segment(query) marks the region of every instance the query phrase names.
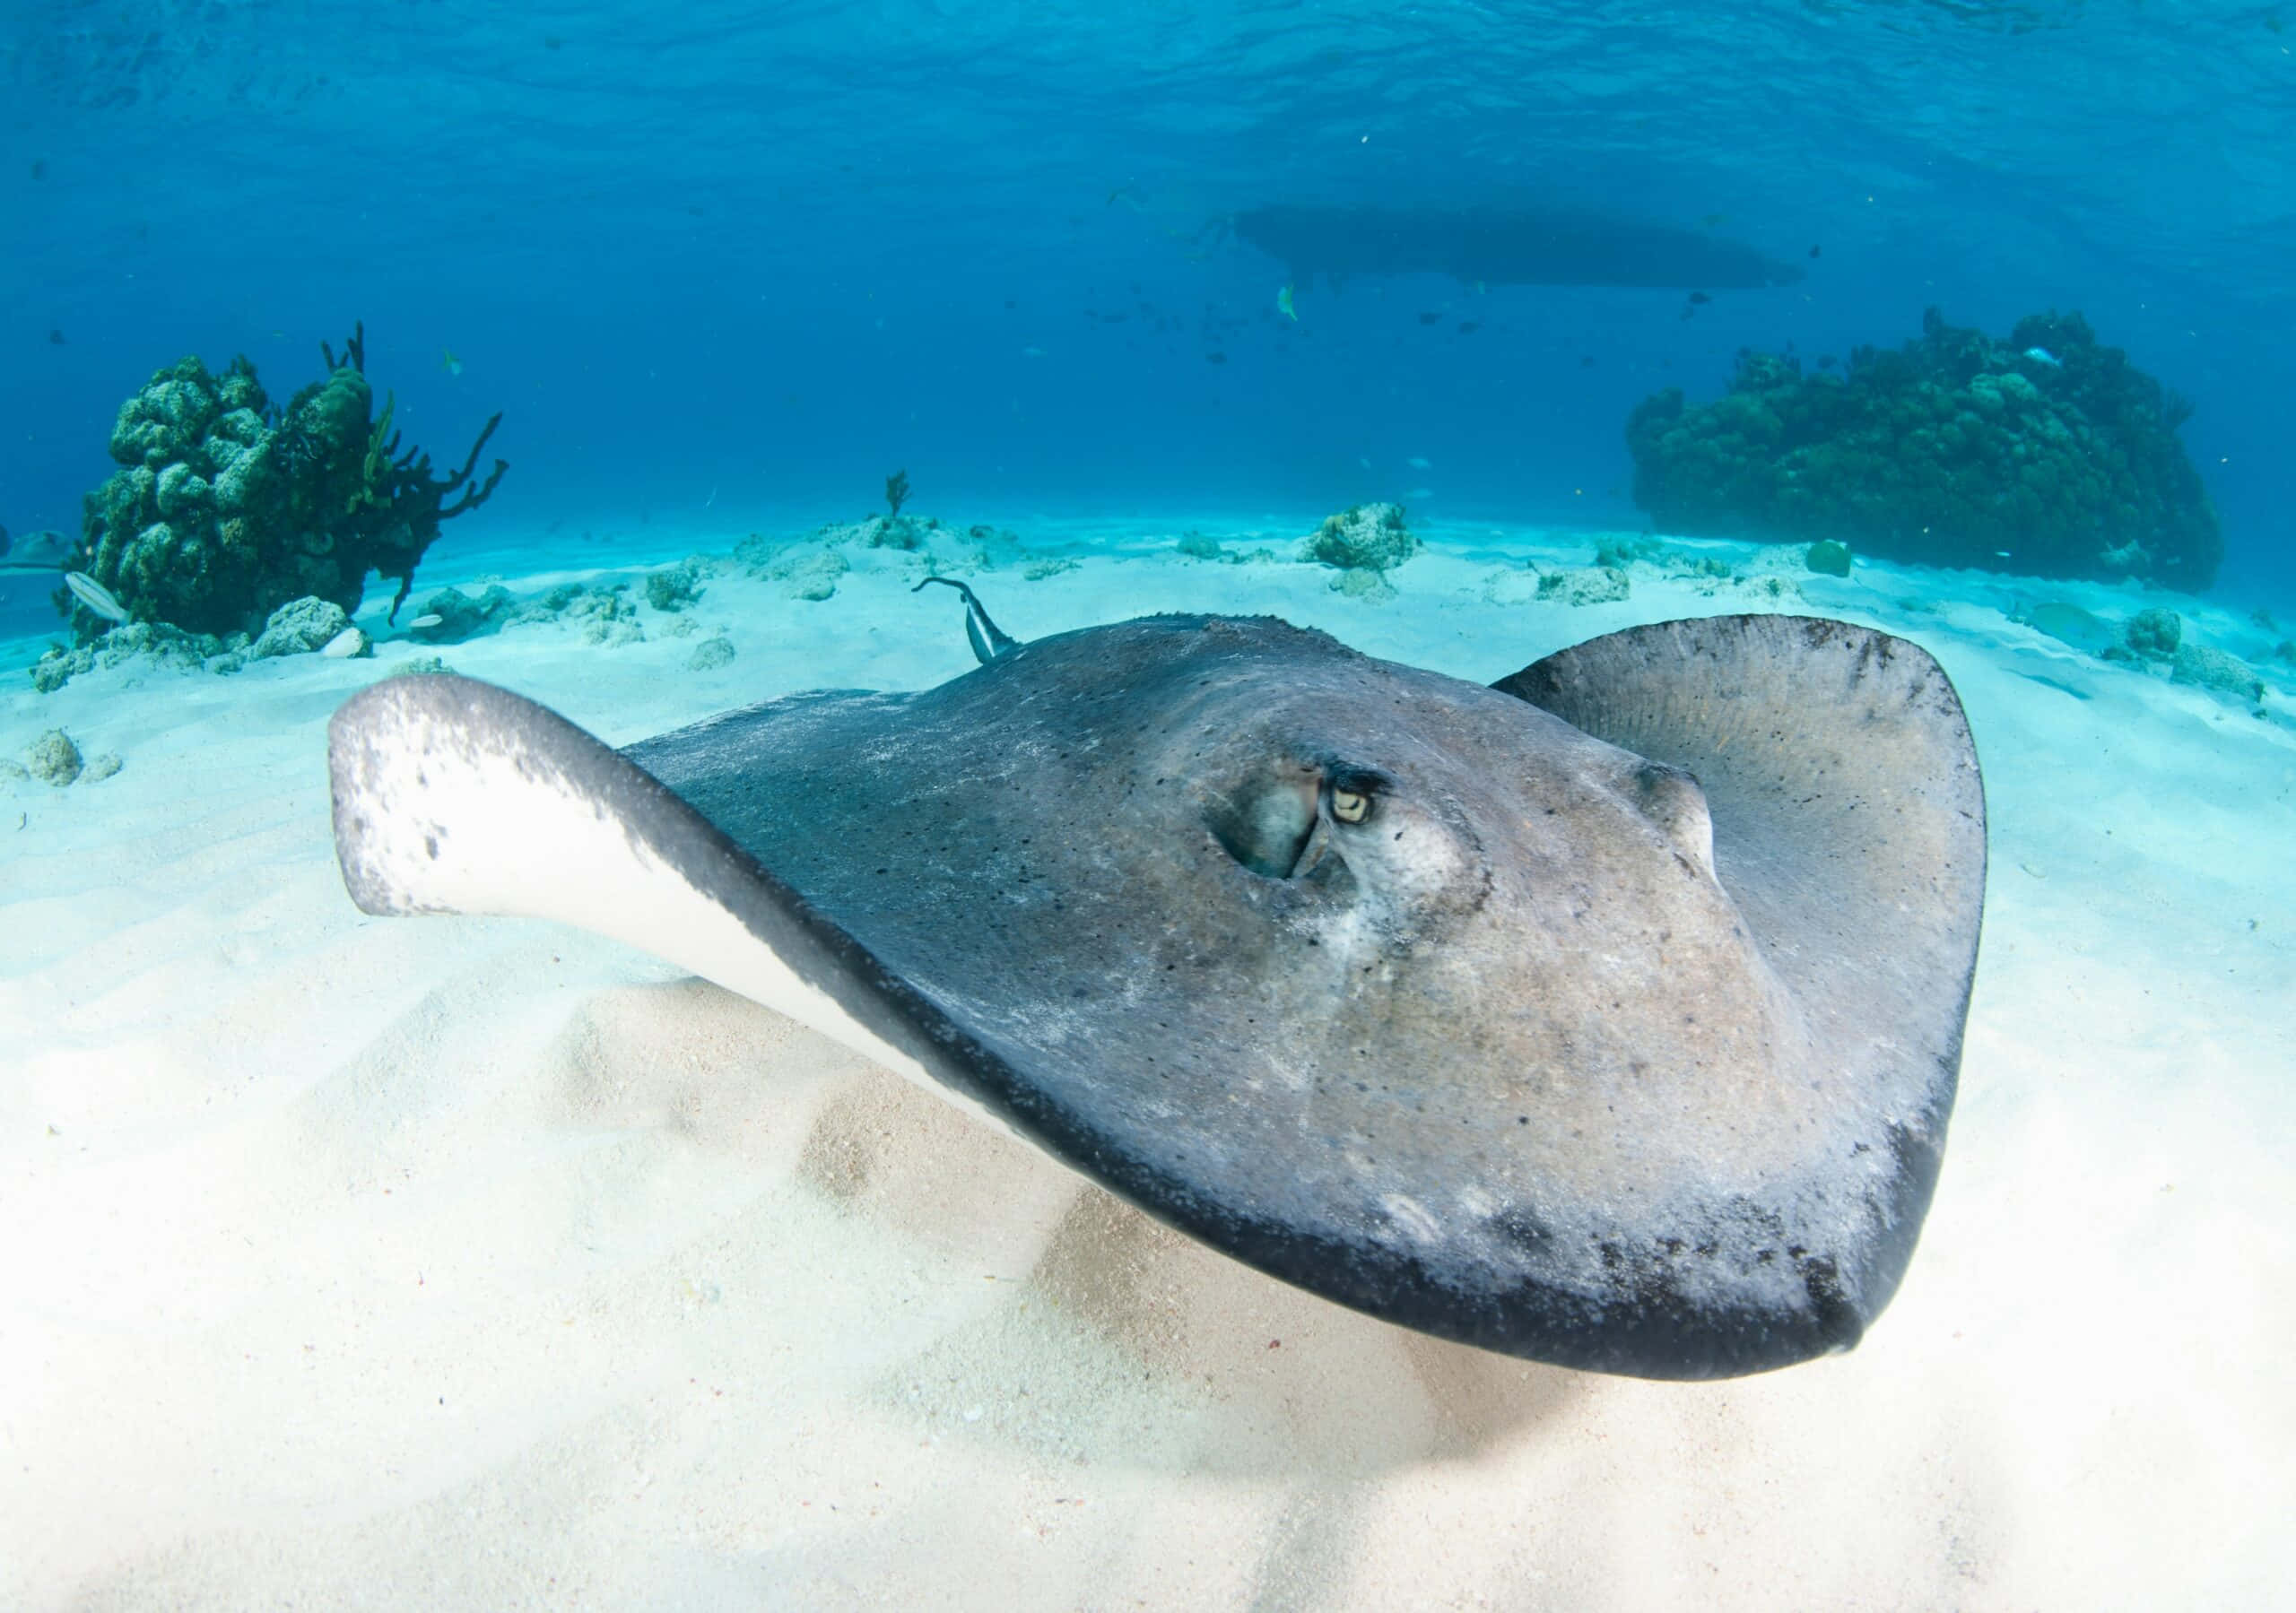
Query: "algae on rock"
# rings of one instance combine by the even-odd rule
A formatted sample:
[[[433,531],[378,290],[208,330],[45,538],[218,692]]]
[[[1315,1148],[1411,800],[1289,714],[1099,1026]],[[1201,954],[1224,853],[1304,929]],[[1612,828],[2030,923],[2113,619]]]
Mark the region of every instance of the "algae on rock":
[[[1344,570],[1363,570],[1382,573],[1408,559],[1418,549],[1417,540],[1407,528],[1403,507],[1387,501],[1354,506],[1340,514],[1326,517],[1305,545],[1305,559]]]
[[[2135,577],[2197,594],[2212,584],[2223,554],[2218,517],[2177,434],[2192,405],[2098,340],[2080,313],[2029,315],[2003,340],[1949,325],[1931,308],[1919,337],[1893,351],[1856,348],[1845,370],[1804,375],[1798,358],[1742,350],[1726,396],[1692,407],[1672,387],[1637,404],[1626,422],[1636,501],[1662,529],[1699,536],[1843,542],[1861,554],[1930,565],[2105,580]]]
[[[508,468],[499,458],[483,481],[473,481],[478,456],[502,417],[489,420],[459,471],[438,476],[427,452],[402,447],[391,399],[375,419],[360,326],[339,358],[323,343],[327,372],[280,408],[271,402],[244,355],[216,377],[195,356],[161,371],[120,408],[109,447],[121,468],[83,500],[83,534],[66,563],[108,588],[138,622],[166,623],[198,635],[256,631],[280,605],[309,595],[355,613],[370,571],[400,581],[392,615],[410,590],[413,572],[444,522],[485,503]],[[113,626],[61,589],[56,602],[83,643]]]

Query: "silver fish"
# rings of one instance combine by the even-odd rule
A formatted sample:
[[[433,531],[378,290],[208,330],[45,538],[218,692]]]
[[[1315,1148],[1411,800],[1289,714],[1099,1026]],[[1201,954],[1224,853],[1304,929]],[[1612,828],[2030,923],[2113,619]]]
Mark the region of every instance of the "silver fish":
[[[129,612],[111,593],[85,572],[67,571],[64,577],[65,585],[84,606],[96,614],[116,623],[126,623],[130,620]]]

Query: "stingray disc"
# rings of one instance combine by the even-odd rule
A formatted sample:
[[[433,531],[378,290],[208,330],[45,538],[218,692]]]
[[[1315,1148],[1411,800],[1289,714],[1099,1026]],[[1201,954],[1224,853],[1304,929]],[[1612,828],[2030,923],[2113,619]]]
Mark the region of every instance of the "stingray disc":
[[[1952,1101],[1984,885],[1983,791],[1960,704],[1937,663],[1909,642],[1839,622],[1758,616],[1662,624],[1595,639],[1488,688],[1370,658],[1277,620],[1170,616],[1087,629],[1017,646],[970,674],[919,694],[813,693],[727,714],[616,752],[531,701],[459,677],[393,678],[347,703],[331,728],[335,833],[348,889],[366,911],[544,915],[624,939],[816,1027],[1015,1131],[1145,1210],[1274,1276],[1395,1322],[1523,1357],[1638,1375],[1703,1378],[1762,1370],[1853,1344],[1898,1286],[1931,1194]]]

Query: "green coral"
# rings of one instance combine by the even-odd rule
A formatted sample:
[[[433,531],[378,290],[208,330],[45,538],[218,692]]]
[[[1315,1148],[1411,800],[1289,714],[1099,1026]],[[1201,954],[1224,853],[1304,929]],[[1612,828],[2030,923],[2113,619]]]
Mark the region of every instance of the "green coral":
[[[661,612],[676,612],[697,602],[704,591],[700,581],[709,573],[708,562],[700,556],[692,556],[673,567],[648,574],[646,579],[646,593],[648,604]]]
[[[341,358],[322,343],[327,372],[280,408],[271,402],[244,355],[217,377],[194,356],[161,371],[120,407],[109,447],[120,468],[83,500],[83,534],[68,562],[109,589],[136,621],[170,624],[196,635],[257,630],[274,609],[311,595],[355,613],[370,571],[400,581],[392,615],[405,600],[414,568],[443,523],[487,501],[508,468],[499,458],[483,481],[473,481],[478,457],[502,417],[489,420],[459,472],[438,476],[427,454],[400,446],[392,397],[376,420],[363,364],[363,327],[356,328]],[[110,630],[112,625],[60,589],[55,600],[83,643]]]
[[[1340,514],[1326,517],[1317,532],[1306,541],[1303,558],[1344,570],[1366,570],[1379,574],[1401,563],[1417,551],[1417,541],[1406,526],[1403,507],[1387,501],[1354,506]]]
[[[2127,647],[2139,655],[2167,660],[2175,655],[2182,640],[2182,620],[2175,611],[2155,606],[2139,612],[2126,624],[2125,636]]]
[[[391,446],[396,442],[390,430],[395,410],[395,394],[387,394],[386,403],[369,438],[369,445],[357,484],[353,490],[344,513],[352,514],[361,507],[378,507],[388,497]]]
[[[438,590],[422,603],[420,612],[409,627],[409,636],[423,643],[460,643],[475,637],[492,634],[518,615],[514,596],[501,585],[494,583],[474,598],[452,586]],[[583,591],[576,585],[573,598]]]
[[[1813,572],[1847,578],[1851,573],[1853,561],[1852,551],[1847,544],[1832,540],[1822,540],[1811,545],[1805,555],[1805,566]]]
[[[1742,351],[1728,394],[1695,408],[1672,387],[1642,401],[1627,421],[1635,499],[1662,528],[1696,535],[1847,544],[1863,554],[1932,565],[2109,580],[2131,576],[2196,592],[2212,584],[2223,554],[2219,520],[2176,433],[2192,405],[2097,340],[2081,314],[2027,316],[2005,341],[1947,325],[1934,308],[1925,314],[1922,335],[1895,350],[1854,349],[1847,372],[1805,375],[1796,358]]]

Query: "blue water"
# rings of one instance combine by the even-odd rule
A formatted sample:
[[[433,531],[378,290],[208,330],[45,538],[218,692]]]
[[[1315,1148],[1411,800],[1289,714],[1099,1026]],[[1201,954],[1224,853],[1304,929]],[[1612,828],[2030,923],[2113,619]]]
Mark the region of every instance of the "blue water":
[[[638,4],[281,4],[265,0],[8,0],[0,48],[0,523],[74,529],[120,400],[179,355],[251,356],[275,396],[319,374],[319,346],[365,321],[369,373],[415,440],[453,463],[495,409],[511,474],[492,507],[448,529],[433,556],[567,522],[642,535],[651,521],[747,527],[866,511],[890,470],[907,468],[918,507],[963,515],[1300,508],[1410,494],[1430,514],[1631,528],[1624,415],[1661,385],[1716,395],[1740,345],[1832,352],[1915,335],[1925,306],[1999,334],[2024,312],[2079,308],[2106,341],[2198,403],[2184,436],[2225,522],[2221,596],[2273,598],[2296,588],[2288,402],[2296,387],[2296,24],[2274,5],[1888,4],[1617,8],[1567,5]],[[1809,269],[1799,285],[1720,293],[1686,320],[1680,290],[1472,285],[1426,273],[1301,288],[1296,324],[1274,308],[1285,266],[1218,227],[1239,209],[1290,205],[1586,207],[1723,236]],[[0,597],[11,630],[47,620],[46,587],[11,577]]]

